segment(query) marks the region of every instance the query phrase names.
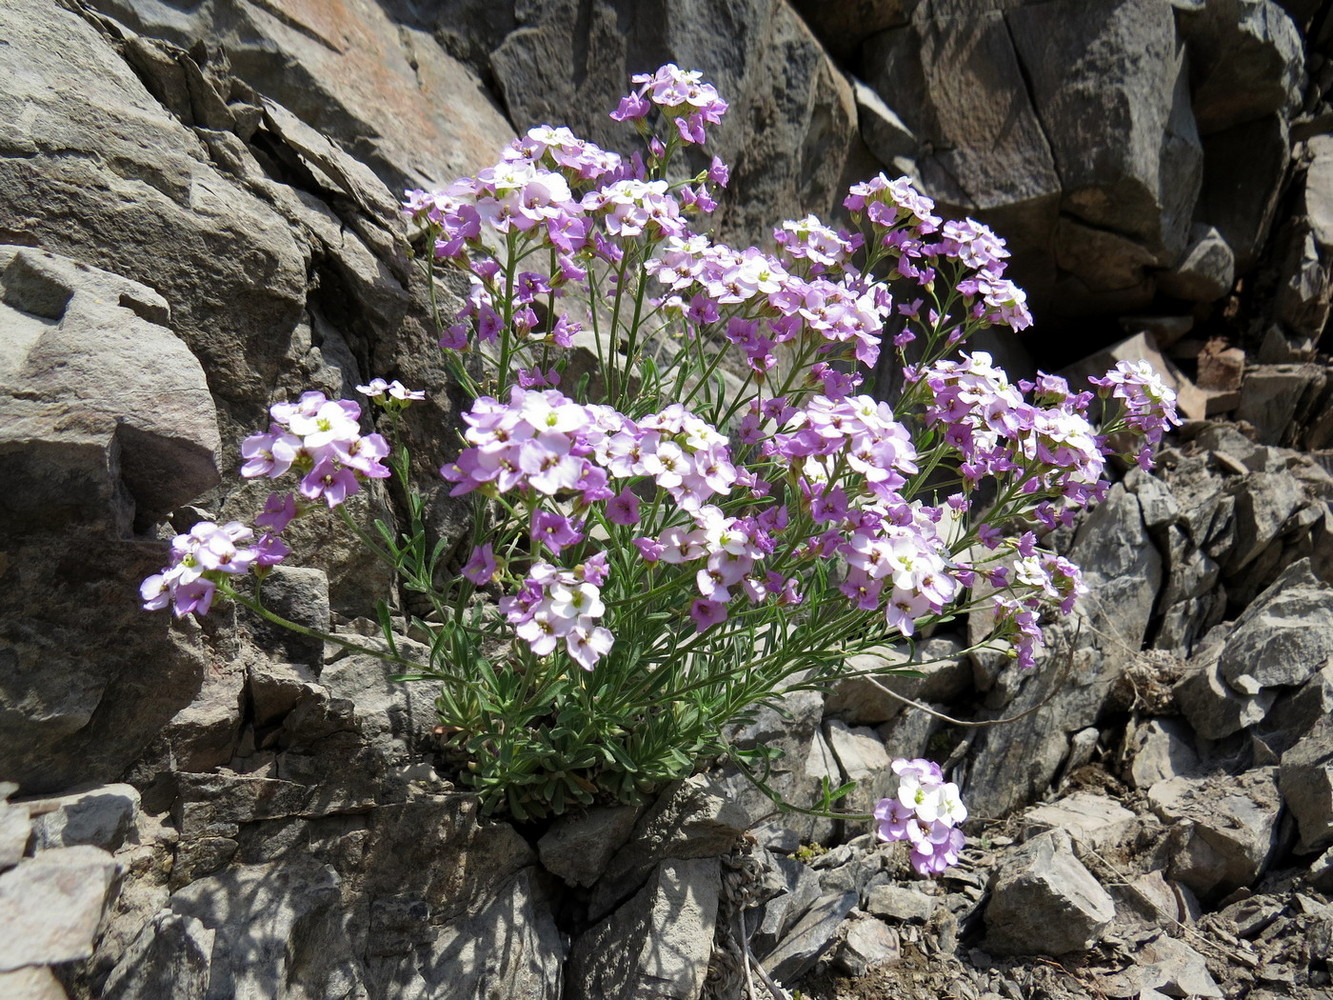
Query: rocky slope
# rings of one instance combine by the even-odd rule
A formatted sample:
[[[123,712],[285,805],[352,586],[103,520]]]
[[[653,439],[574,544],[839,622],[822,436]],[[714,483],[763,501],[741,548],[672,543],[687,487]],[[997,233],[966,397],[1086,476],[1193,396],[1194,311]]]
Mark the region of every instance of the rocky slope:
[[[443,2],[400,0],[0,0],[0,526],[0,923],[0,994],[18,997],[731,997],[764,992],[758,968],[815,996],[1325,996],[1333,919],[1333,386],[1326,354],[1333,239],[1333,16],[1312,0],[798,0]],[[835,823],[778,814],[737,774],[700,774],[641,809],[598,810],[536,831],[483,820],[437,765],[430,692],[390,684],[379,661],[278,636],[232,611],[170,623],[138,610],[136,582],[161,564],[165,538],[200,516],[251,512],[260,497],[234,480],[238,445],[272,401],[309,387],[342,394],[377,374],[433,390],[408,429],[423,457],[441,451],[452,403],[396,205],[398,191],[482,167],[519,126],[546,119],[615,145],[605,118],[630,74],[669,60],[703,69],[733,104],[717,150],[734,165],[726,235],[759,242],[774,221],[812,211],[832,217],[846,182],[878,171],[908,172],[950,210],[982,217],[1009,239],[1039,320],[1031,338],[994,346],[1018,372],[1144,356],[1173,377],[1189,418],[1154,474],[1133,473],[1058,545],[1088,569],[1093,593],[1035,674],[960,655],[967,628],[926,643],[936,663],[894,689],[937,715],[861,687],[796,697],[737,736],[785,746],[784,793],[813,803],[822,777],[861,779],[858,807],[885,793],[889,756],[946,757],[974,812],[967,864],[936,883],[914,881],[901,855]],[[270,594],[294,619],[359,633],[389,581],[331,530],[309,526],[299,544],[315,558],[276,574]],[[435,527],[457,534],[459,511],[434,497]],[[393,516],[393,497],[368,495],[359,512]]]

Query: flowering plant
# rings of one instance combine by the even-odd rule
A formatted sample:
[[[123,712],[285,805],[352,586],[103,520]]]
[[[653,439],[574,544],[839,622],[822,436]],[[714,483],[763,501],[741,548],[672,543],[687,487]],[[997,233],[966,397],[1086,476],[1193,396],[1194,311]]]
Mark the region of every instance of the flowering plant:
[[[474,536],[466,564],[449,573],[427,538],[405,452],[366,432],[359,404],[314,393],[272,406],[270,428],[245,440],[243,476],[300,477],[296,491],[270,496],[255,543],[245,525],[201,525],[172,543],[172,565],[143,583],[146,606],[204,613],[216,588],[271,618],[277,617],[236,586],[288,554],[279,536],[289,521],[321,503],[336,509],[367,480],[395,475],[410,502],[408,531],[382,530],[376,548],[433,609],[411,624],[433,637],[426,665],[398,657],[386,610],[387,658],[440,683],[439,720],[469,757],[468,776],[486,803],[525,819],[600,800],[629,800],[728,752],[726,725],[791,688],[823,688],[848,675],[851,656],[980,606],[994,614],[995,635],[1024,666],[1035,662],[1045,609],[1069,611],[1082,589],[1077,566],[1040,547],[1038,535],[1105,494],[1109,441],[1132,439],[1138,461],[1175,419],[1170,392],[1151,370],[1122,365],[1099,385],[1108,401],[1105,426],[1089,423],[1092,394],[1051,375],[1015,384],[967,339],[983,327],[1030,325],[1023,292],[1004,277],[1005,244],[982,224],[944,220],[908,180],[879,177],[852,187],[845,203],[853,228],[833,229],[811,215],[774,229],[774,251],[731,248],[700,231],[729,172],[699,152],[727,105],[698,75],[669,65],[640,77],[611,117],[635,126],[647,149],[626,159],[553,126],[536,127],[509,145],[498,163],[439,191],[409,191],[404,211],[428,249],[424,269],[461,272],[470,288],[458,314],[440,319],[441,345],[455,377],[476,400],[463,416],[462,449],[439,469],[452,494],[474,498]],[[877,810],[883,836],[910,839],[920,868],[934,869],[956,857],[965,810],[934,764],[902,761],[899,796]],[[905,378],[892,406],[864,386],[888,336]],[[394,417],[419,394],[380,379],[360,388]]]

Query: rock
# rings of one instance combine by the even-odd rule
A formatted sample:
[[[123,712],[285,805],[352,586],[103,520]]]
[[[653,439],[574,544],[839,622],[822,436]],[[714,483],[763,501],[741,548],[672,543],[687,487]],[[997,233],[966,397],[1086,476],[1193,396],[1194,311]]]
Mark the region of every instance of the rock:
[[[289,860],[263,865],[234,867],[191,883],[173,894],[168,904],[172,914],[196,920],[205,931],[214,931],[207,998],[281,995],[285,984],[297,973],[308,988],[347,990],[361,984],[362,975],[340,906],[339,878],[331,867],[298,856]],[[201,944],[205,936],[197,933],[193,941]]]
[[[444,995],[475,1000],[502,997],[518,1000],[557,1000],[561,995],[562,966],[567,949],[551,915],[553,903],[530,868],[500,887],[495,895],[473,903],[477,911],[436,930],[415,909],[404,914],[404,930],[425,939],[423,943],[367,960],[369,996],[403,996],[418,1000]]]
[[[1333,843],[1333,722],[1326,716],[1318,721],[1303,738],[1281,755],[1280,786],[1283,798],[1297,822],[1300,838],[1295,850],[1302,855],[1322,850]]]
[[[915,644],[910,648],[884,647],[856,655],[848,660],[849,671],[876,671],[898,667],[921,675],[891,674],[875,677],[880,684],[902,697],[921,702],[948,702],[964,693],[970,685],[971,672],[962,656],[963,644],[955,638],[937,637]],[[896,717],[904,708],[903,702],[865,679],[853,677],[837,683],[826,700],[824,714],[841,718],[853,725],[878,724]]]
[[[1152,533],[1178,524],[1182,519],[1178,505],[1168,486],[1159,478],[1137,467],[1129,471],[1123,480],[1125,487],[1138,498],[1145,527]]]
[[[853,78],[852,84],[857,106],[860,134],[868,149],[880,163],[892,168],[893,173],[911,175],[916,173],[915,160],[921,149],[921,143],[899,116],[873,89],[863,82]]]
[[[1234,689],[1244,692],[1251,683],[1241,678],[1251,678],[1259,688],[1301,684],[1322,667],[1333,653],[1333,588],[1313,575],[1308,559],[1292,565],[1241,615],[1226,642],[1219,660],[1220,673]]]
[[[595,919],[600,919],[620,900],[639,887],[660,862],[666,859],[712,858],[730,850],[751,822],[748,811],[731,797],[726,786],[709,775],[701,774],[673,784],[663,791],[640,818],[630,839],[612,858],[603,877],[596,887],[589,908]]]
[[[489,164],[513,131],[478,81],[427,32],[393,20],[378,5],[362,6],[339,0],[331,5],[296,6],[279,16],[260,3],[232,0],[182,13],[138,0],[102,0],[96,5],[141,32],[164,38],[187,50],[199,39],[225,50],[237,75],[258,91],[288,107],[309,124],[324,129],[395,188],[440,184]]]
[[[208,929],[198,920],[162,911],[154,917],[128,948],[107,979],[102,996],[104,1000],[149,1000],[169,996],[176,1000],[203,1000],[208,995],[215,931]]]
[[[0,993],[8,997],[22,998],[20,1000],[68,1000],[68,995],[58,979],[50,968],[45,966],[35,967],[29,966],[14,970],[0,972]]]
[[[820,958],[833,946],[838,929],[857,903],[858,892],[847,891],[840,894],[828,895],[816,902],[787,933],[774,950],[762,960],[763,967],[772,977],[782,982],[793,982],[810,970]]]
[[[987,713],[993,718],[1019,716],[1015,722],[986,730],[975,750],[962,793],[974,817],[998,817],[1033,800],[1050,785],[1069,751],[1071,735],[1094,724],[1117,680],[1141,648],[1161,580],[1161,558],[1144,528],[1138,497],[1117,484],[1080,526],[1068,557],[1083,568],[1089,593],[1073,614],[1046,627],[1049,648],[1034,672],[1010,666],[1007,676],[1018,696]]]
[[[566,814],[557,818],[537,843],[542,866],[572,886],[591,887],[602,874],[614,853],[625,844],[641,811],[637,806],[594,807],[584,814]]]
[[[1129,775],[1134,787],[1146,790],[1158,782],[1172,778],[1193,776],[1199,768],[1199,758],[1193,748],[1193,734],[1181,719],[1158,718],[1150,720],[1138,727],[1132,738],[1132,756]]]
[[[1197,224],[1191,229],[1190,242],[1181,258],[1171,270],[1157,275],[1156,284],[1158,289],[1173,297],[1195,302],[1211,302],[1226,296],[1232,289],[1235,277],[1235,255],[1215,227]],[[1202,372],[1200,382],[1202,388]]]
[[[889,755],[874,730],[864,727],[854,729],[835,719],[825,723],[824,729],[831,749],[838,762],[844,781],[856,781],[856,787],[842,802],[840,809],[857,813],[871,813],[877,802],[888,795],[890,788],[895,784]]]
[[[1237,347],[1227,347],[1227,341],[1220,338],[1213,338],[1206,342],[1203,349],[1197,354],[1198,372],[1196,380],[1200,388],[1209,391],[1237,391],[1241,389],[1245,362],[1245,352]]]
[[[1252,563],[1284,529],[1288,520],[1307,499],[1301,485],[1286,469],[1274,472],[1256,472],[1228,483],[1227,491],[1234,499],[1235,530],[1238,544],[1221,560],[1223,572],[1233,577]]]
[[[925,5],[916,0],[858,0],[850,3],[831,4],[820,0],[793,0],[792,6],[796,9],[834,57],[840,60],[847,61],[858,55],[862,43],[867,39],[887,29],[905,24],[914,10]]]
[[[1074,855],[1068,834],[1054,829],[1031,840],[1004,858],[991,884],[992,899],[985,912],[987,931],[984,947],[994,954],[1045,954],[1057,956],[1094,947],[1116,914],[1113,900]]]
[[[1185,247],[1200,183],[1202,152],[1190,110],[1183,55],[1178,46],[1171,10],[1151,0],[1108,0],[1092,5],[1074,0],[1059,0],[1052,4],[1015,8],[1004,15],[1030,87],[1032,103],[1050,147],[1063,192],[1061,209],[1094,226],[1125,234],[1172,263]]]
[[[782,713],[770,707],[757,708],[748,722],[730,727],[728,736],[732,744],[743,750],[762,745],[781,752],[764,779],[786,802],[808,809],[821,800],[823,779],[827,778],[836,787],[841,784],[839,766],[818,728],[824,713],[823,695],[803,690],[782,696]],[[750,816],[746,823],[764,843],[777,847],[792,839],[798,842],[818,842],[833,836],[833,821],[792,813],[776,813],[773,801],[737,769],[727,769],[721,774],[719,791]]]
[[[1301,34],[1286,12],[1271,0],[1213,0],[1196,13],[1182,13],[1177,21],[1189,55],[1193,110],[1201,133],[1209,134],[1277,112],[1289,117],[1299,107],[1304,66],[1304,54]]]
[[[1277,823],[1281,802],[1277,787],[1277,767],[1254,769],[1238,776],[1220,775],[1207,778],[1172,778],[1150,787],[1149,800],[1154,811],[1164,822],[1175,824],[1170,842],[1175,848],[1169,860],[1168,875],[1209,900],[1215,900],[1240,887],[1252,884],[1265,868],[1276,847]]]
[[[1281,693],[1263,721],[1256,729],[1256,734],[1279,756],[1299,741],[1326,717],[1333,715],[1333,663],[1328,663],[1295,691]]]
[[[610,917],[581,935],[571,950],[566,995],[572,1000],[626,1000],[637,997],[657,997],[663,1000],[693,1000],[702,991],[711,956],[721,882],[716,858],[664,861],[640,891]]]
[[[880,966],[897,962],[901,956],[898,933],[878,920],[854,910],[850,915],[834,957],[835,963],[853,977],[863,977],[871,970]]]
[[[865,910],[870,914],[903,923],[911,922],[924,923],[930,918],[937,905],[937,899],[911,886],[887,885],[877,885],[869,888],[866,895]]]
[[[265,606],[279,616],[304,628],[327,634],[331,632],[328,576],[323,569],[280,565],[272,568],[263,582],[261,593]],[[256,616],[249,616],[249,622],[261,644],[268,648],[280,647],[291,661],[310,665],[317,670],[323,662],[324,640],[320,637],[306,636],[273,624]]]
[[[540,0],[522,7],[523,23],[490,52],[489,65],[512,120],[521,123],[547,121],[562,124],[607,148],[629,149],[629,130],[605,118],[629,87],[629,74],[653,70],[668,52],[679,66],[701,69],[731,106],[726,119],[710,131],[710,150],[732,165],[727,200],[716,219],[722,237],[743,245],[767,239],[776,219],[813,212],[827,218],[845,195],[847,167],[862,156],[853,90],[791,6],[760,0],[657,0],[634,11],[639,29],[626,32],[619,8],[605,0],[599,0],[577,17],[567,0]],[[569,53],[581,52],[581,73],[568,72]],[[719,22],[745,26],[743,30],[719,31]]]
[[[1135,957],[1136,965],[1129,974],[1140,991],[1139,997],[1160,997],[1221,998],[1225,995],[1209,971],[1203,955],[1182,941],[1165,935],[1161,935],[1143,944]]]
[[[820,876],[808,865],[794,858],[775,857],[774,863],[784,882],[782,891],[764,903],[756,919],[747,921],[747,925],[753,928],[750,941],[753,952],[761,960],[769,955],[795,924],[821,896]]]
[[[1221,739],[1262,720],[1276,697],[1276,693],[1258,688],[1247,691],[1238,690],[1226,681],[1220,670],[1220,658],[1230,631],[1230,626],[1219,626],[1209,633],[1186,665],[1189,674],[1174,688],[1175,699],[1194,731],[1204,739]]]
[[[38,850],[87,844],[113,853],[121,847],[129,833],[134,829],[140,806],[140,792],[128,784],[115,784],[98,787],[53,798],[29,800],[24,803],[33,821],[34,847]]]
[[[320,674],[320,683],[335,702],[344,701],[353,705],[360,730],[373,747],[387,759],[398,760],[404,759],[409,750],[425,744],[437,719],[433,704],[433,695],[428,684],[413,684],[395,681],[390,678],[404,668],[367,654],[355,653],[343,657],[325,666]],[[428,646],[405,639],[398,639],[399,655],[422,663],[428,660]],[[381,640],[364,643],[372,648],[380,645]]]
[[[1260,357],[1261,361],[1280,362],[1309,359],[1314,353],[1314,347],[1328,319],[1333,298],[1333,267],[1327,245],[1322,245],[1307,226],[1298,224],[1289,235],[1276,300],[1276,316],[1293,334],[1292,343],[1278,331],[1281,342],[1280,349]],[[1305,346],[1293,350],[1293,341],[1305,337]]]
[[[25,966],[62,963],[90,957],[108,893],[121,868],[108,852],[91,845],[49,849],[0,875],[0,972]]]
[[[924,16],[907,25],[879,33],[866,41],[861,54],[865,80],[920,142],[915,164],[924,193],[996,228],[1022,256],[1036,249],[1029,269],[1039,274],[1052,269],[1047,248],[1056,220],[1061,185],[1042,126],[1026,94],[1023,73],[1001,11],[985,9],[974,17]]]
[[[132,524],[142,530],[219,481],[216,457],[220,442],[214,408],[201,366],[168,327],[169,305],[151,287],[26,246],[0,248],[1,311],[12,336],[0,366],[0,416],[7,431],[1,441],[6,479],[17,489],[7,497],[10,513],[36,528],[57,529],[93,517],[127,535]],[[116,505],[118,489],[127,492],[131,503],[108,524],[104,505]]]
[[[1076,844],[1096,851],[1105,850],[1122,842],[1133,833],[1137,823],[1136,815],[1106,796],[1088,792],[1075,792],[1057,801],[1030,809],[1024,814],[1025,834],[1053,829],[1063,830]]]
[[[1207,135],[1203,140],[1203,179],[1196,216],[1215,228],[1234,254],[1236,276],[1243,276],[1253,267],[1264,245],[1276,211],[1279,190],[1289,162],[1290,152],[1286,120],[1278,115],[1271,115]]]

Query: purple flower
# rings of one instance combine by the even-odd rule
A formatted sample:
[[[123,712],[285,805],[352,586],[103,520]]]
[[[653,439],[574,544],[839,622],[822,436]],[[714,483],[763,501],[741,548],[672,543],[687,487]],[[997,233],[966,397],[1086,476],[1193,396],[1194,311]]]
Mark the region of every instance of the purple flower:
[[[291,493],[279,494],[275,492],[268,495],[263,512],[255,517],[254,522],[256,526],[266,528],[274,534],[281,533],[298,514],[295,495]]]
[[[329,459],[325,458],[318,462],[301,481],[299,488],[301,494],[311,500],[324,499],[330,509],[339,505],[349,496],[359,492],[360,488],[356,476],[350,469],[338,467]]]
[[[606,518],[615,524],[626,525],[638,524],[640,501],[630,487],[626,486],[621,492],[606,502]]]
[[[708,600],[701,598],[692,602],[689,613],[695,623],[697,631],[701,633],[715,625],[726,620],[728,616],[727,606],[724,602]]]
[[[491,542],[475,548],[469,561],[462,570],[462,576],[477,586],[483,586],[487,584],[493,579],[497,569],[497,563],[493,554]]]
[[[560,515],[539,509],[534,512],[531,529],[531,538],[534,544],[541,542],[553,553],[558,555],[564,548],[582,541],[585,536],[570,520]]]

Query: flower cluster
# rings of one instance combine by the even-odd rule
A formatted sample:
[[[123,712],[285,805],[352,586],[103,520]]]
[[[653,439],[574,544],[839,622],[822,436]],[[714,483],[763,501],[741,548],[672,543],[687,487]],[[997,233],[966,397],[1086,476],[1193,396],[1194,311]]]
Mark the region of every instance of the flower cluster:
[[[570,658],[585,670],[592,670],[599,659],[611,650],[614,640],[611,631],[597,624],[605,611],[599,589],[608,577],[606,553],[598,553],[571,570],[562,570],[544,561],[533,562],[519,594],[501,598],[500,609],[513,626],[518,637],[528,643],[534,655],[541,657],[550,655],[561,639]]]
[[[347,497],[358,492],[362,478],[386,478],[392,473],[381,462],[389,453],[389,445],[379,433],[362,435],[359,428],[360,406],[351,400],[330,401],[322,392],[304,392],[297,403],[281,402],[270,406],[271,425],[268,432],[251,435],[241,444],[241,454],[246,459],[240,473],[247,478],[263,476],[276,478],[293,469],[302,475],[298,490],[308,501],[322,500],[331,508],[343,503]],[[397,398],[406,399],[415,398],[408,394]]]
[[[675,125],[682,142],[703,145],[707,140],[705,125],[719,123],[729,106],[711,85],[703,82],[700,71],[686,71],[667,63],[652,74],[635,74],[631,79],[637,90],[623,98],[611,118],[620,121],[633,121],[645,119],[652,105],[657,105]]]
[[[226,579],[245,575],[255,568],[263,569],[280,563],[291,551],[275,532],[265,533],[257,541],[251,528],[239,522],[231,522],[221,525],[211,522],[198,522],[186,533],[176,535],[170,546],[170,564],[161,571],[146,578],[139,587],[145,610],[159,610],[171,603],[177,616],[192,612],[202,616],[210,610],[218,585]]]
[[[968,818],[956,784],[945,781],[939,765],[924,759],[900,759],[893,760],[891,767],[899,779],[897,796],[880,800],[873,812],[878,824],[878,836],[885,841],[907,841],[911,846],[910,861],[918,873],[924,875],[935,874],[956,863],[966,839],[958,826]]]
[[[1175,408],[1176,394],[1147,361],[1121,361],[1103,378],[1090,377],[1089,382],[1108,392],[1125,405],[1125,425],[1143,436],[1144,442],[1136,457],[1141,468],[1151,468],[1152,448],[1170,428],[1181,423]]]

